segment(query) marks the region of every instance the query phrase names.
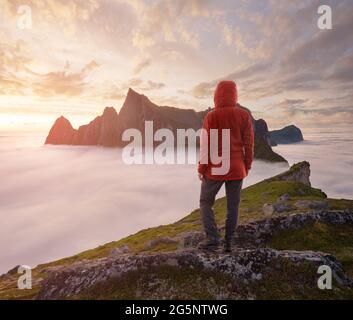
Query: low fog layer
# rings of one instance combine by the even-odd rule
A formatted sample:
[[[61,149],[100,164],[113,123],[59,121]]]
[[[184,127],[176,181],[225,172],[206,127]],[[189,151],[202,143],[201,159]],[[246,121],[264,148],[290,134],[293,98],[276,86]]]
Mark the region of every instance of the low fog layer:
[[[311,180],[313,187],[322,188],[330,198],[344,198],[353,199],[353,128],[326,128],[321,130],[316,128],[311,130],[304,130],[305,141],[300,143],[288,145],[281,145],[274,148],[275,151],[279,153],[287,159],[291,165],[300,161],[305,160],[309,161],[311,165]]]
[[[3,182],[0,186],[0,213],[2,222],[0,226],[0,273],[18,264],[32,265],[64,257],[123,237],[145,228],[173,222],[183,217],[197,207],[200,183],[197,177],[194,165],[138,165],[130,166],[122,163],[120,150],[116,149],[107,149],[91,147],[41,146],[41,140],[23,140],[23,137],[4,137],[0,138],[1,156],[1,174]],[[262,163],[255,163],[251,177],[246,182],[247,186],[281,171],[286,167],[278,167]]]
[[[1,164],[0,169],[2,181],[0,188],[0,274],[19,264],[34,265],[75,254],[79,252],[123,237],[145,228],[173,222],[183,217],[198,206],[199,184],[194,165],[143,166],[128,166],[122,163],[120,150],[116,149],[107,149],[92,147],[42,146],[43,137],[27,137],[0,135]],[[330,196],[349,197],[353,186],[352,167],[352,140],[334,139],[333,135],[327,135],[333,138],[328,142],[323,141],[314,136],[312,140],[300,144],[276,147],[278,151],[292,162],[307,160],[312,164],[313,184],[325,190]],[[247,186],[285,170],[286,166],[255,162],[250,177],[244,182]]]

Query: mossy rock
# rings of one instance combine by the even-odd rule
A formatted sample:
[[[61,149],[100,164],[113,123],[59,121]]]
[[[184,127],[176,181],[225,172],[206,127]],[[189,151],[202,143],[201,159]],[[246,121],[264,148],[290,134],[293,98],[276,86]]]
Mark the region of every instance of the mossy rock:
[[[342,264],[348,275],[353,278],[353,225],[337,225],[321,223],[313,223],[315,224],[308,225],[300,229],[288,230],[276,234],[273,238],[269,240],[266,246],[272,248],[280,250],[294,250],[301,251],[308,250],[325,252],[334,255]]]

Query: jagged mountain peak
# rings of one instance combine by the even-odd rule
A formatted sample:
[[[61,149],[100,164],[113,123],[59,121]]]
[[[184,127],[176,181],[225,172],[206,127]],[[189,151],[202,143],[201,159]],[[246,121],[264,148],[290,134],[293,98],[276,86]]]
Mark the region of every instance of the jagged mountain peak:
[[[45,144],[71,144],[73,135],[75,131],[72,126],[69,120],[64,117],[65,116],[60,116],[55,122],[51,129],[47,138],[46,139]]]
[[[113,107],[105,107],[104,111],[103,112],[103,117],[107,115],[118,115],[118,114],[115,108]]]
[[[143,95],[139,93],[130,87],[129,87],[127,95],[128,97],[129,95],[132,96],[136,95],[139,96]]]
[[[132,109],[140,108],[143,106],[151,105],[156,106],[155,104],[150,101],[148,97],[144,95],[139,93],[133,89],[129,87],[128,92],[126,98],[122,107],[121,110]]]
[[[71,125],[70,121],[65,117],[62,115],[60,117],[56,119],[55,123],[67,123]]]
[[[53,126],[45,143],[50,144],[93,145],[100,145],[112,147],[126,145],[122,140],[122,135],[125,129],[134,128],[144,131],[145,121],[153,121],[155,130],[163,128],[167,128],[176,132],[177,129],[187,129],[191,128],[197,130],[201,128],[204,117],[209,110],[197,112],[191,109],[182,109],[173,107],[161,106],[154,103],[146,96],[137,92],[133,89],[129,87],[125,101],[119,113],[111,106],[105,108],[103,114],[88,124],[82,126],[77,130],[73,129],[69,121],[65,117],[60,117]],[[276,162],[286,162],[285,159],[274,152],[269,144],[267,123],[263,120],[255,120],[252,115],[255,132],[255,158]],[[247,110],[251,113],[249,109],[245,108]]]

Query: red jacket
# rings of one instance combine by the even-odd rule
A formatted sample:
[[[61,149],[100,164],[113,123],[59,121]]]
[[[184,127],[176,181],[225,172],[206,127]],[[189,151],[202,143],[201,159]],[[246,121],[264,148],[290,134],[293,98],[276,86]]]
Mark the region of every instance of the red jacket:
[[[238,106],[237,101],[237,91],[236,84],[232,81],[222,81],[217,86],[214,97],[215,109],[209,112],[204,119],[203,127],[208,138],[206,140],[201,137],[200,156],[200,161],[198,167],[198,172],[205,175],[210,179],[217,180],[240,180],[246,177],[252,165],[254,148],[254,135],[251,116],[248,111]],[[218,164],[211,163],[210,150],[210,141],[211,143],[210,132],[211,129],[218,129],[218,156],[222,155],[222,144],[221,129],[230,129],[230,148],[229,157],[223,160],[229,169],[226,174],[218,175],[212,172],[212,169],[222,166]]]

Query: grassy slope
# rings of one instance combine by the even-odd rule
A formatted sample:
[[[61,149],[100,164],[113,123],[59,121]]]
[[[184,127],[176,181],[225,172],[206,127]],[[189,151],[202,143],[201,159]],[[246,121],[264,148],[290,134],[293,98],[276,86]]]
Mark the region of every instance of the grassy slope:
[[[301,229],[282,232],[273,237],[267,244],[268,247],[274,248],[280,250],[288,249],[291,250],[310,250],[327,252],[335,256],[342,264],[348,275],[353,278],[353,225],[330,225],[322,223],[314,223],[316,224],[309,225]]]
[[[122,239],[118,241],[111,242],[97,248],[83,252],[77,255],[54,262],[48,265],[68,264],[81,259],[89,259],[102,257],[107,255],[112,248],[128,245],[131,251],[138,253],[139,252],[172,250],[175,249],[175,245],[171,244],[163,248],[152,248],[145,251],[145,246],[149,240],[161,237],[173,237],[181,233],[188,231],[202,230],[199,210],[195,210],[190,214],[182,219],[172,224],[160,226],[143,230],[135,234]],[[289,194],[291,198],[290,202],[293,203],[299,199],[306,199],[319,200],[327,197],[321,190],[312,188],[296,182],[276,181],[265,182],[265,181],[249,187],[242,191],[242,198],[240,207],[239,218],[239,223],[246,223],[258,219],[263,219],[262,206],[266,203],[276,201],[279,196],[285,193]],[[221,198],[216,201],[214,208],[217,222],[220,226],[224,225],[226,213],[226,198]],[[330,200],[331,204],[331,208],[340,208],[341,200]],[[353,202],[348,201],[349,204],[353,207]],[[300,190],[306,193],[302,196]]]
[[[168,251],[177,249],[175,244],[166,244],[155,246],[146,251],[145,246],[149,240],[161,237],[173,237],[183,232],[189,231],[202,230],[199,214],[199,210],[195,210],[184,218],[172,224],[146,229],[118,241],[111,242],[93,249],[78,254],[74,256],[38,266],[33,272],[34,279],[42,278],[46,277],[45,270],[48,266],[67,265],[82,259],[92,259],[107,256],[112,249],[127,244],[132,252],[164,251]],[[326,195],[320,190],[312,188],[296,182],[278,181],[271,179],[249,187],[243,190],[239,216],[241,224],[255,220],[264,218],[262,211],[263,204],[276,201],[279,196],[286,193],[291,196],[290,202],[294,203],[297,199],[307,199],[316,200],[326,198]],[[34,295],[38,289],[37,285],[30,291],[16,290],[17,274],[9,279],[0,278],[0,298],[29,298]],[[217,200],[214,207],[217,221],[220,226],[224,224],[226,212],[226,202],[225,197]],[[330,209],[353,208],[353,201],[349,200],[345,200],[329,199]],[[311,247],[314,249],[323,251],[327,247],[318,245],[318,247]],[[304,249],[310,249],[310,245],[306,246],[302,245]],[[341,242],[335,245],[340,246]],[[309,231],[305,229],[304,233]]]

